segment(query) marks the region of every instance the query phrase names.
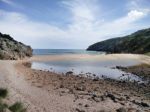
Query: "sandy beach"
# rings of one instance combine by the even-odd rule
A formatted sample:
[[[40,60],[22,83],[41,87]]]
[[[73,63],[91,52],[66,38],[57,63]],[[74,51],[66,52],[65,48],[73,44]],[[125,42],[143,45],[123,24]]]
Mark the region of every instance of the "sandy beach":
[[[101,80],[103,79],[92,79],[80,76],[70,75],[72,74],[66,75],[59,74],[38,70],[34,70],[27,66],[26,62],[27,63],[34,61],[62,60],[68,59],[74,59],[72,60],[80,59],[84,59],[88,60],[92,59],[97,60],[116,60],[120,59],[129,60],[129,59],[136,60],[141,63],[150,64],[150,57],[144,55],[122,54],[110,54],[106,55],[72,55],[36,56],[22,60],[14,61],[5,60],[0,62],[0,87],[8,88],[10,96],[6,99],[12,103],[19,100],[24,103],[27,108],[28,112],[126,112],[124,111],[131,112],[150,112],[150,99],[145,95],[150,93],[150,89],[149,85],[140,85],[135,82],[135,83],[116,81],[109,79]]]

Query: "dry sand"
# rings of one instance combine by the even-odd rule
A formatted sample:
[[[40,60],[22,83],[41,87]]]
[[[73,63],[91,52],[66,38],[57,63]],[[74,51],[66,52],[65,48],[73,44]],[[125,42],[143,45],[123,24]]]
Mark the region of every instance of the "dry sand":
[[[140,61],[141,63],[145,63],[150,64],[150,57],[141,55],[123,54],[111,54],[109,55],[103,55],[99,56],[93,55],[72,55],[50,56],[33,56],[32,58],[18,61],[0,61],[0,86],[8,88],[10,94],[8,100],[12,103],[19,100],[23,102],[28,108],[28,112],[100,112],[104,109],[104,112],[116,112],[117,109],[123,107],[130,112],[136,112],[136,110],[150,112],[150,108],[142,106],[143,102],[150,105],[150,100],[145,97],[142,93],[148,89],[136,87],[138,86],[131,83],[118,82],[111,80],[94,80],[82,77],[71,75],[67,76],[53,73],[35,70],[31,70],[31,69],[25,66],[22,63],[33,61],[61,60],[68,59],[68,58],[73,59],[95,59],[102,60],[106,59],[107,60],[127,59],[132,59]]]

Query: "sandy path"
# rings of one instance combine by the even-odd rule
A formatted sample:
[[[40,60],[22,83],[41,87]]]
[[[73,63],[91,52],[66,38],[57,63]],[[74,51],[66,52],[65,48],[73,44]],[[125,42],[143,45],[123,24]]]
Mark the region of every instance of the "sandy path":
[[[17,63],[23,62],[21,61],[0,61],[0,86],[2,87],[6,87],[9,89],[10,93],[10,98],[9,96],[10,102],[11,103],[12,103],[19,100],[20,101],[24,102],[28,108],[29,112],[69,112],[74,110],[71,110],[75,107],[73,101],[74,97],[73,95],[61,96],[58,94],[57,95],[55,91],[47,92],[46,90],[33,86],[25,80],[24,73],[21,73],[17,71],[14,65]],[[95,58],[94,59],[118,59],[118,58],[131,59],[139,60],[142,62],[150,64],[150,57],[146,56],[139,55],[125,54],[117,54],[113,55],[106,55],[99,56],[83,55],[79,55],[57,56],[35,56],[29,59],[22,61],[38,61],[55,60],[61,60],[69,58],[76,59],[82,58],[87,59]],[[104,108],[106,105],[107,104],[103,104]],[[108,106],[110,105],[112,104],[108,104]],[[27,70],[26,73],[28,72]]]
[[[32,86],[25,81],[23,75],[19,74],[15,71],[14,64],[17,62],[7,61],[0,61],[0,81],[1,79],[0,83],[1,87],[6,87],[8,88],[10,92],[11,102],[18,101],[26,102],[26,105],[30,106],[27,108],[31,111],[29,112],[62,112],[60,111],[69,112],[70,110],[69,104],[70,106],[72,101],[72,98],[66,97],[60,97],[54,93],[49,94],[48,92],[36,87]]]

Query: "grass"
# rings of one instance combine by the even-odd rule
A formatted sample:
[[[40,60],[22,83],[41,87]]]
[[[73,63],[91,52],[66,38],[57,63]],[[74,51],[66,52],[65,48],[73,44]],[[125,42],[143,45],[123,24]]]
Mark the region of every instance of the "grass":
[[[6,110],[10,110],[10,112],[26,112],[27,109],[23,107],[25,106],[20,102],[17,102],[13,104],[10,106],[8,104],[4,103],[3,99],[5,99],[8,95],[8,90],[6,89],[0,88],[0,112],[6,112]]]

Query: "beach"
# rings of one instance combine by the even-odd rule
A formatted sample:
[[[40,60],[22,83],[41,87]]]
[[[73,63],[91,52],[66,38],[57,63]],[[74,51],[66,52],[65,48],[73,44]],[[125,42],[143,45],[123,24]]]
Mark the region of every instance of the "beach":
[[[148,95],[150,89],[149,85],[139,84],[136,82],[132,83],[134,82],[119,81],[111,79],[101,79],[85,77],[81,75],[65,74],[59,74],[48,71],[39,70],[31,69],[30,63],[35,61],[40,62],[40,61],[63,60],[70,59],[74,60],[79,59],[91,60],[89,59],[98,60],[108,60],[108,61],[121,59],[126,60],[136,60],[142,64],[150,64],[150,57],[144,55],[122,54],[93,55],[83,54],[76,55],[46,55],[34,56],[30,58],[27,58],[23,60],[13,61],[6,60],[0,61],[0,79],[1,79],[0,83],[1,87],[8,88],[10,94],[7,100],[11,102],[20,101],[24,103],[27,108],[27,111],[32,112],[124,112],[124,110],[128,112],[150,112],[150,100]]]

